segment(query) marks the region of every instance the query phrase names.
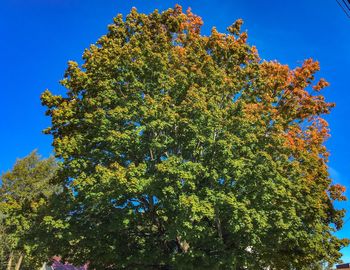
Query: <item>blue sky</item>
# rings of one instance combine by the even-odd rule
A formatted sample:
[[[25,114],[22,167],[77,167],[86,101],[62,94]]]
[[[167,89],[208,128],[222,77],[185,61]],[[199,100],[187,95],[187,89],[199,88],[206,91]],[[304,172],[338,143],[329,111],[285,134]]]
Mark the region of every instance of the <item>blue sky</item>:
[[[83,50],[105,33],[107,24],[111,23],[113,17],[118,13],[127,14],[134,5],[140,11],[148,13],[157,8],[161,10],[171,7],[178,3],[185,8],[192,7],[193,12],[201,16],[204,21],[203,33],[208,34],[212,26],[216,26],[220,31],[225,31],[226,27],[240,17],[245,21],[243,28],[248,30],[250,44],[256,45],[262,58],[268,60],[275,60],[293,67],[302,63],[303,59],[311,57],[321,62],[320,76],[326,78],[332,85],[324,92],[329,101],[335,102],[337,106],[328,117],[332,135],[327,144],[331,153],[330,162],[330,172],[335,182],[341,183],[350,189],[350,164],[349,160],[350,148],[349,138],[350,130],[350,93],[349,89],[350,67],[350,19],[346,17],[335,0],[302,0],[288,1],[272,0],[268,1],[254,0],[197,0],[193,1],[139,0],[1,0],[0,15],[0,83],[0,123],[1,127],[0,138],[0,173],[11,168],[17,157],[22,157],[37,148],[42,155],[47,156],[52,152],[50,137],[40,132],[50,124],[39,101],[40,94],[47,88],[56,93],[64,93],[64,89],[57,83],[62,77],[68,60],[80,61]],[[337,235],[350,238],[350,220]],[[343,260],[350,262],[350,247],[343,250]],[[350,210],[350,202],[345,202],[340,205]],[[346,218],[350,218],[350,212]]]

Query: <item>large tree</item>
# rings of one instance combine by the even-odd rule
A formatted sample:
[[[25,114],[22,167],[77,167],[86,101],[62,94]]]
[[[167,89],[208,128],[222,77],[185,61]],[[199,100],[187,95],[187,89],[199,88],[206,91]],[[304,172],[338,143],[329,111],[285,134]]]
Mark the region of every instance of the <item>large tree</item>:
[[[59,189],[50,182],[54,176],[57,168],[57,164],[54,158],[42,159],[35,150],[33,152],[24,158],[17,160],[12,170],[2,174],[0,178],[1,182],[0,191],[0,265],[1,269],[15,270],[24,269],[32,270],[34,266],[40,259],[47,260],[46,256],[47,252],[42,249],[37,229],[46,214],[46,208],[53,193]],[[40,254],[39,250],[43,251]]]
[[[56,156],[63,161],[59,181],[66,191],[62,193],[58,213],[46,218],[52,230],[59,233],[53,248],[54,252],[80,263],[87,261],[97,269],[260,269],[311,269],[317,261],[335,262],[341,255],[339,251],[346,241],[335,237],[333,232],[342,226],[343,211],[334,208],[334,201],[344,199],[342,186],[331,184],[327,163],[328,153],[324,143],[329,134],[328,125],[321,115],[328,114],[333,106],[318,92],[328,84],[324,79],[314,82],[315,73],[319,70],[319,63],[308,58],[300,67],[292,69],[275,61],[267,63],[259,58],[256,48],[247,44],[247,33],[240,30],[243,21],[238,20],[222,34],[214,28],[209,36],[201,35],[202,19],[189,11],[183,13],[180,5],[161,13],[140,14],[134,8],[125,20],[120,14],[108,28],[108,33],[83,53],[83,65],[70,61],[62,84],[68,89],[66,96],[54,95],[48,90],[42,94],[42,100],[52,121],[52,126],[45,131],[53,136]]]

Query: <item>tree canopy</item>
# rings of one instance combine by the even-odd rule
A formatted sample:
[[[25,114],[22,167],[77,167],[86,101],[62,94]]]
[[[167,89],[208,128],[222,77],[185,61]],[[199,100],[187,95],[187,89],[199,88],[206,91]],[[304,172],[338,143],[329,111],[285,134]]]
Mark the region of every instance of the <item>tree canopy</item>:
[[[35,150],[25,158],[17,160],[12,170],[1,175],[0,198],[0,268],[12,270],[16,263],[16,270],[25,269],[32,270],[34,262],[41,259],[47,260],[46,253],[42,257],[37,253],[33,255],[35,251],[41,249],[38,239],[38,234],[34,232],[40,224],[43,217],[42,209],[47,207],[50,197],[57,189],[50,182],[55,174],[57,168],[57,164],[54,158],[42,159]]]
[[[323,79],[315,81],[315,75],[319,68],[319,62],[308,59],[299,67],[292,69],[275,61],[269,62],[261,60],[255,47],[247,44],[247,33],[241,31],[242,20],[238,20],[223,33],[214,28],[209,36],[201,35],[202,19],[190,11],[184,12],[180,6],[161,12],[155,11],[148,15],[139,13],[134,8],[125,20],[121,14],[115,17],[106,34],[83,53],[83,65],[70,61],[61,85],[68,89],[65,96],[55,95],[46,90],[41,98],[53,123],[45,132],[52,135],[56,157],[63,161],[57,181],[63,188],[56,213],[44,219],[55,237],[51,249],[73,262],[82,263],[89,261],[91,266],[97,269],[238,269],[311,269],[315,262],[325,261],[332,264],[340,258],[340,249],[347,241],[332,234],[342,226],[343,211],[335,208],[334,200],[345,200],[343,187],[332,183],[328,171],[328,151],[323,143],[329,136],[329,128],[322,115],[329,113],[334,104],[328,103],[320,91],[329,84]]]

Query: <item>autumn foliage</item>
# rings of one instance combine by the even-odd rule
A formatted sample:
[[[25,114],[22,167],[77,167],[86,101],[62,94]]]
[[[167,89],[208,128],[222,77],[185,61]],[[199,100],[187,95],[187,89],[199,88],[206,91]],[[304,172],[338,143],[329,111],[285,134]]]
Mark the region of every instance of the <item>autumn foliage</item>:
[[[46,219],[48,228],[56,237],[52,251],[78,263],[90,262],[97,269],[235,269],[311,269],[315,262],[335,262],[341,255],[339,251],[346,241],[335,237],[333,232],[342,226],[343,211],[334,208],[334,200],[344,200],[344,187],[333,185],[329,176],[327,161],[329,154],[324,144],[329,135],[329,128],[322,115],[329,113],[334,104],[327,102],[321,92],[328,84],[323,78],[315,83],[315,75],[319,68],[319,62],[308,59],[300,67],[292,69],[275,61],[267,62],[260,59],[256,48],[247,44],[247,33],[241,31],[242,21],[238,20],[222,34],[213,28],[209,37],[201,34],[202,20],[189,10],[184,13],[179,5],[162,13],[140,14],[134,8],[125,19],[119,14],[108,28],[108,33],[83,53],[83,66],[70,61],[62,84],[68,89],[65,96],[53,95],[49,90],[42,93],[42,100],[53,123],[45,132],[53,136],[53,143],[57,157],[63,161],[57,182],[67,191],[60,195],[59,211]]]

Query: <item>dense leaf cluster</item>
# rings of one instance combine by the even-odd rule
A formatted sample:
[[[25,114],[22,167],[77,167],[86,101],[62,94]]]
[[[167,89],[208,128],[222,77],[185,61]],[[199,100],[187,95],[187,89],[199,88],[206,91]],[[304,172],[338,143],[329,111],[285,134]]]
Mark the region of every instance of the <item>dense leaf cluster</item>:
[[[50,183],[56,172],[57,168],[56,160],[52,157],[43,160],[34,150],[30,155],[17,161],[12,170],[1,175],[0,198],[0,269],[5,269],[12,270],[14,266],[17,269],[32,270],[35,263],[41,264],[48,259],[46,246],[42,246],[41,242],[46,236],[44,228],[39,228],[45,215],[47,214],[48,206],[53,194],[59,191],[59,187],[55,186]]]
[[[63,161],[57,180],[65,190],[61,195],[56,214],[45,218],[45,222],[56,238],[51,251],[80,263],[88,261],[97,269],[245,269],[311,269],[315,262],[324,261],[332,263],[340,257],[339,250],[346,242],[333,235],[333,231],[342,227],[343,212],[334,208],[334,201],[344,199],[342,186],[331,185],[327,164],[328,151],[323,144],[329,133],[326,121],[321,116],[329,112],[333,104],[327,103],[319,91],[329,84],[322,79],[315,84],[314,77],[319,68],[318,63],[308,59],[302,66],[292,70],[287,66],[261,60],[255,48],[246,43],[247,34],[240,31],[242,21],[238,20],[224,33],[220,33],[214,28],[209,36],[200,35],[202,20],[190,11],[183,13],[180,6],[160,13],[156,11],[148,15],[138,13],[134,8],[124,20],[120,14],[109,27],[109,32],[83,53],[83,66],[70,62],[62,83],[67,89],[66,96],[53,95],[48,91],[43,92],[42,99],[53,125],[45,131],[53,136],[56,156]]]

